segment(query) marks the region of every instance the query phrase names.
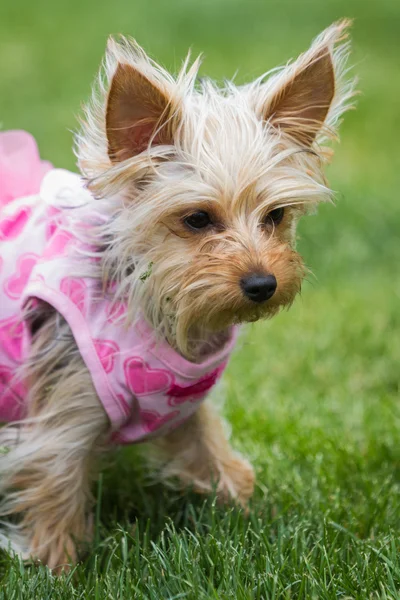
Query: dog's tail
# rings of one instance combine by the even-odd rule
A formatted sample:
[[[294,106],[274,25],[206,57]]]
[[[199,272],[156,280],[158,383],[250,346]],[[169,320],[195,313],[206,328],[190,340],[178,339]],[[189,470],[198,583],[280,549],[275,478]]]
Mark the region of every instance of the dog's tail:
[[[32,135],[25,131],[19,130],[11,130],[0,132],[0,207],[17,198],[35,194],[39,192],[41,182],[45,174],[53,168],[52,164],[46,161],[41,161],[37,144]]]

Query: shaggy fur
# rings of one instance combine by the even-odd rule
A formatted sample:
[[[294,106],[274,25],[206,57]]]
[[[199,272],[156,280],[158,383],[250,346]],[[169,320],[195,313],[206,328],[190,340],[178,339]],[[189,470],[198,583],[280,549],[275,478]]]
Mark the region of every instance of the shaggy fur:
[[[280,308],[290,306],[299,290],[306,270],[294,246],[297,219],[331,197],[322,169],[332,153],[324,146],[327,139],[337,137],[337,126],[354,93],[354,81],[347,78],[348,43],[344,41],[348,21],[342,21],[325,30],[297,60],[239,88],[230,82],[221,88],[209,80],[197,81],[199,58],[191,65],[188,57],[176,79],[152,61],[132,39],[109,40],[104,66],[76,139],[79,167],[95,200],[105,201],[110,219],[96,233],[99,261],[92,264],[91,276],[115,282],[115,303],[128,302],[127,325],[133,324],[140,310],[161,338],[194,363],[220,346],[230,325],[274,316]],[[20,516],[9,532],[10,547],[60,570],[76,560],[80,544],[90,538],[91,481],[95,475],[96,456],[107,447],[109,425],[66,321],[43,303],[30,314],[35,331],[32,359],[24,369],[29,385],[29,415],[25,421],[3,429],[1,442],[11,447],[0,459],[1,491],[5,496],[1,514]],[[253,491],[253,468],[231,449],[217,415],[206,402],[190,420],[155,443],[162,461],[164,477],[176,477],[201,492],[210,492],[214,480],[221,499],[231,498],[245,504]],[[269,300],[258,304],[244,295],[240,282],[250,274],[273,274],[279,284]],[[210,224],[202,229],[191,229],[186,219],[200,210],[209,214]]]

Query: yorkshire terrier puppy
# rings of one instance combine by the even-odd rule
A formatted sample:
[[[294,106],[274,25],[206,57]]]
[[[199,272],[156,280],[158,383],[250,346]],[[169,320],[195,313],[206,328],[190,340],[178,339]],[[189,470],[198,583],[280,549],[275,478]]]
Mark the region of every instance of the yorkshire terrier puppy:
[[[99,453],[114,444],[148,441],[157,446],[163,474],[206,494],[215,486],[219,498],[245,504],[253,492],[254,473],[251,465],[232,450],[217,414],[205,397],[225,369],[240,324],[270,317],[294,302],[306,270],[295,246],[298,219],[331,196],[322,170],[331,153],[324,145],[327,138],[336,138],[339,118],[350,105],[355,83],[345,77],[348,43],[344,41],[348,21],[340,21],[323,32],[300,58],[244,86],[227,83],[222,88],[208,79],[196,80],[200,61],[186,61],[176,79],[150,59],[134,40],[110,40],[99,81],[75,142],[81,176],[40,163],[35,154],[39,191],[32,185],[22,189],[25,175],[4,178],[0,215],[0,420],[9,423],[1,430],[0,489],[3,496],[2,514],[13,517],[4,544],[57,570],[77,559],[80,544],[90,539],[91,486]],[[24,134],[11,132],[0,135],[4,166],[12,170]]]

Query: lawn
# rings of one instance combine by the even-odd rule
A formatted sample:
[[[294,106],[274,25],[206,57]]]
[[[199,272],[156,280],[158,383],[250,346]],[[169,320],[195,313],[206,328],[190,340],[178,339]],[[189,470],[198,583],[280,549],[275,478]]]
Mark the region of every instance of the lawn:
[[[357,110],[347,114],[329,179],[337,194],[336,206],[326,205],[300,225],[299,246],[313,272],[293,308],[269,322],[247,328],[219,391],[236,445],[255,465],[259,483],[247,517],[236,509],[220,509],[214,501],[146,485],[139,453],[136,449],[119,450],[113,459],[114,468],[105,470],[97,489],[96,540],[87,557],[68,577],[54,578],[45,568],[27,567],[3,554],[0,559],[0,599],[208,599],[337,598],[400,599],[400,413],[399,390],[400,340],[400,202],[399,103],[400,91],[399,46],[400,4],[394,0],[302,0],[202,0],[136,1],[51,0],[7,0],[0,5],[0,121],[2,128],[27,128],[38,138],[43,156],[59,166],[74,168],[71,141],[81,101],[86,99],[109,32],[131,33],[151,54],[172,69],[178,66],[188,47],[206,53],[202,72],[221,79],[236,74],[241,82],[283,62],[307,47],[313,36],[339,16],[355,17],[353,61],[361,89]]]

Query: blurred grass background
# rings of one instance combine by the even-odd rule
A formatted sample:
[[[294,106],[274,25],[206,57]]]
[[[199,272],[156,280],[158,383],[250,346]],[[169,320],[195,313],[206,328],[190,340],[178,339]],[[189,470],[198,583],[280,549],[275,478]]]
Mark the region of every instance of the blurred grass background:
[[[189,48],[206,56],[201,72],[218,79],[235,76],[238,82],[246,81],[302,52],[322,29],[343,16],[354,18],[352,65],[361,82],[357,110],[346,114],[329,179],[337,194],[337,206],[321,206],[318,215],[304,220],[299,229],[299,247],[314,273],[292,310],[265,324],[252,325],[226,376],[227,401],[224,409],[231,421],[236,443],[255,462],[259,483],[253,513],[267,529],[279,522],[278,530],[290,540],[294,530],[312,532],[301,548],[310,561],[288,571],[279,558],[281,538],[272,533],[271,547],[259,546],[270,561],[277,597],[302,597],[297,587],[287,591],[290,581],[306,581],[303,597],[365,597],[399,598],[400,567],[385,555],[385,549],[398,545],[400,450],[399,366],[400,362],[400,157],[399,146],[400,114],[400,3],[395,0],[268,0],[116,0],[109,2],[90,0],[35,0],[6,1],[0,5],[0,123],[3,128],[24,128],[36,136],[43,156],[59,166],[73,169],[72,134],[82,101],[87,98],[110,32],[133,35],[157,61],[176,71]],[[115,482],[116,492],[105,492],[104,507],[132,503],[134,514],[139,505],[145,518],[161,511],[159,505],[152,514],[150,495],[143,504],[137,499],[127,467],[118,467],[125,476]],[[323,544],[329,549],[337,538],[327,524],[335,522],[346,536],[339,541],[347,549],[332,572],[326,553],[316,561],[313,552],[324,523]],[[231,556],[243,588],[234,597],[274,597],[253,595],[240,568],[253,573],[255,563],[238,566],[236,554]],[[223,593],[210,575],[214,595],[207,595],[204,585],[192,598],[229,597],[229,580]],[[142,597],[171,597],[177,579],[168,584],[154,583],[155,594]],[[189,574],[196,559],[191,557],[186,568]]]
[[[195,55],[202,51],[205,57],[202,72],[218,79],[237,75],[237,81],[244,82],[277,65],[282,64],[306,48],[314,36],[333,21],[343,16],[355,17],[353,64],[360,81],[361,95],[356,112],[347,116],[342,129],[342,140],[331,173],[332,186],[339,191],[340,208],[323,207],[321,216],[304,224],[302,248],[318,276],[326,280],[346,274],[358,279],[363,268],[369,276],[372,268],[378,270],[374,275],[391,274],[390,261],[395,253],[400,211],[396,197],[399,179],[400,157],[396,133],[400,129],[399,5],[395,0],[367,1],[269,0],[173,0],[165,3],[160,0],[116,0],[112,3],[74,0],[56,2],[20,0],[0,3],[0,122],[4,128],[26,128],[37,137],[43,155],[59,166],[74,168],[71,132],[75,127],[81,104],[87,98],[109,34],[120,32],[134,36],[152,56],[173,70],[178,68],[189,47]]]

